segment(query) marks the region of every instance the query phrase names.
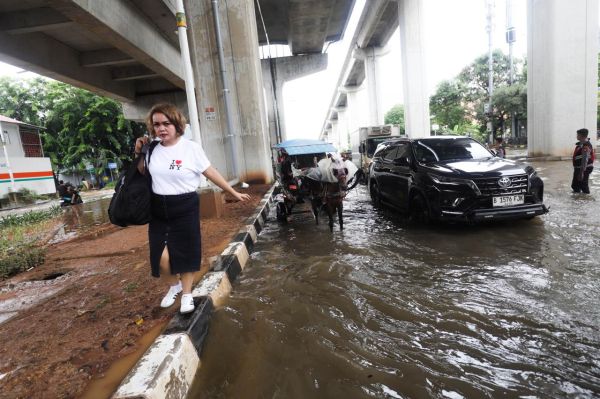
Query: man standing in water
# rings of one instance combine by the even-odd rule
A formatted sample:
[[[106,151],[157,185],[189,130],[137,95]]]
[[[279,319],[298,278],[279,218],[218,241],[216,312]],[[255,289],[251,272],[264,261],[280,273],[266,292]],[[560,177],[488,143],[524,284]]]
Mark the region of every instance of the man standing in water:
[[[588,137],[588,129],[584,128],[577,130],[577,141],[573,156],[573,162],[574,172],[571,186],[574,193],[582,192],[588,194],[590,193],[588,182],[589,176],[593,169],[593,165],[595,158],[595,153],[592,145]]]

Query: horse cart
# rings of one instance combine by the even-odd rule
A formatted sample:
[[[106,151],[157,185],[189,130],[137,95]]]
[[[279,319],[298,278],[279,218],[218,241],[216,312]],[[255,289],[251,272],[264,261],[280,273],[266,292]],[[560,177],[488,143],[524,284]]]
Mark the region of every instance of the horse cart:
[[[326,211],[329,217],[329,226],[333,231],[333,214],[337,212],[341,229],[343,228],[342,213],[342,202],[348,189],[348,183],[357,170],[353,163],[342,159],[333,145],[320,140],[297,139],[285,141],[273,147],[276,152],[276,173],[280,191],[275,198],[276,203],[277,219],[281,221],[288,221],[296,204],[309,202],[317,225],[319,220],[319,213],[322,209]]]

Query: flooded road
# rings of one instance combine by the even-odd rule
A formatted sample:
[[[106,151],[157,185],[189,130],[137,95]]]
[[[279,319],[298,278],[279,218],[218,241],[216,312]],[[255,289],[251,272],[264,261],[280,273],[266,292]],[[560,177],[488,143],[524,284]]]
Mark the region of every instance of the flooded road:
[[[600,175],[594,171],[591,196],[570,194],[571,168],[567,162],[534,163],[545,182],[545,202],[551,209],[549,214],[530,221],[505,222],[482,226],[447,226],[413,227],[390,211],[373,209],[364,186],[349,195],[345,205],[345,231],[330,233],[325,222],[317,227],[309,216],[285,226],[275,222],[273,214],[261,235],[249,264],[236,283],[226,307],[214,313],[191,398],[472,398],[495,397],[551,398],[588,398],[600,396],[600,215],[596,198],[600,198]]]
[[[111,199],[111,197],[96,199],[77,205],[65,207],[62,217],[62,221],[63,225],[61,229],[58,233],[53,242],[63,241],[76,235],[86,231],[91,228],[107,222],[109,222],[108,213],[108,209]]]

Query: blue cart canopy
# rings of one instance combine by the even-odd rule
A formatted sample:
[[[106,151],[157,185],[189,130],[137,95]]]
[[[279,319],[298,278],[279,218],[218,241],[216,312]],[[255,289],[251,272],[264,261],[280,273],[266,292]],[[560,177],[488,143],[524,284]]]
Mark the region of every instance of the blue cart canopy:
[[[321,140],[307,139],[294,139],[292,140],[288,140],[273,146],[273,148],[285,150],[289,155],[295,155],[312,154],[332,152],[337,152],[337,150],[332,144],[325,142]]]

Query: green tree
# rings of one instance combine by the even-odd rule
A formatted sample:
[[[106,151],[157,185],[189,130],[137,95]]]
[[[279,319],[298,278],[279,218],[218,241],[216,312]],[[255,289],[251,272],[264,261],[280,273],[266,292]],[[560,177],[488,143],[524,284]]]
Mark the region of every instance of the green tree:
[[[486,127],[489,116],[484,111],[487,103],[489,102],[489,68],[488,64],[489,56],[487,53],[477,58],[460,72],[458,79],[465,86],[465,98],[474,112],[474,117],[482,132],[486,131]],[[495,50],[492,54],[493,66],[493,80],[495,89],[502,86],[509,84],[510,64],[509,57],[499,50]],[[493,121],[494,135],[496,130],[500,124],[501,116],[493,114]]]
[[[397,104],[390,109],[386,113],[384,117],[384,124],[391,124],[399,126],[400,134],[403,135],[405,134],[405,125],[404,112],[404,108],[402,104]]]
[[[79,171],[85,170],[86,165],[93,165],[98,180],[109,162],[116,162],[119,166],[130,159],[133,143],[136,137],[140,137],[145,131],[144,125],[126,120],[123,115],[121,103],[63,83],[39,78],[26,81],[7,78],[0,78],[0,113],[27,123],[42,127],[42,140],[44,151],[58,170],[69,169]]]
[[[45,92],[47,80],[40,78],[29,80],[15,80],[9,77],[0,77],[0,114],[37,126],[43,126],[46,108],[45,102]]]
[[[510,126],[513,114],[517,119],[522,121],[527,119],[527,88],[525,84],[521,83],[514,83],[513,85],[507,86],[502,86],[495,90],[492,98],[494,109],[495,124],[504,131],[506,126]]]
[[[463,84],[459,81],[455,79],[441,82],[438,86],[435,94],[430,99],[430,108],[431,118],[433,123],[439,125],[442,132],[455,131],[468,123],[467,118],[467,114],[465,98],[466,90]]]
[[[140,137],[144,133],[143,125],[128,121],[124,118],[121,104],[115,101],[60,82],[51,82],[48,86],[47,95],[48,111],[44,143],[46,143],[46,151],[56,165],[66,169],[84,170],[87,165],[92,165],[98,179],[109,162],[113,161],[120,165],[131,158],[131,147],[136,137]]]
[[[488,95],[489,91],[489,69],[488,62],[489,56],[486,54],[477,58],[460,72],[457,79],[464,84],[466,89],[466,95],[470,101],[478,101]],[[498,87],[509,84],[510,64],[509,57],[500,50],[495,50],[492,55],[493,65],[493,77],[494,87]],[[518,62],[514,62],[515,66],[518,66]]]

